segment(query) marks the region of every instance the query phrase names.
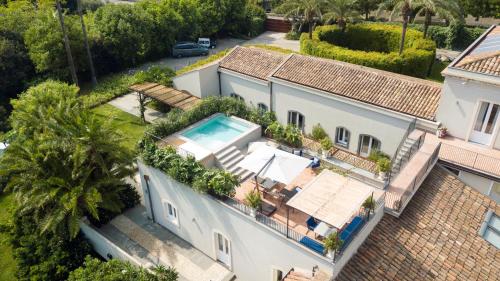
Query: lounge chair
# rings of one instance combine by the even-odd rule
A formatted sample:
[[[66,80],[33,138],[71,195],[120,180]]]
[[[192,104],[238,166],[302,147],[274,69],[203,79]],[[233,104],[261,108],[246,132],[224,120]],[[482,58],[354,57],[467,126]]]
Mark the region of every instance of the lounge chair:
[[[345,248],[351,241],[357,232],[361,229],[365,222],[364,219],[359,216],[356,216],[342,232],[341,231],[340,238],[343,242],[342,248]]]

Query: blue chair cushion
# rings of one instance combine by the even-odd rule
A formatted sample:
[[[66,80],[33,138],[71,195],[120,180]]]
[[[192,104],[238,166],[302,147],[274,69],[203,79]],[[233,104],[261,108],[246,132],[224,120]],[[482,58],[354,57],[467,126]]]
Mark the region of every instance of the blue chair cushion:
[[[306,236],[304,236],[300,241],[300,243],[312,250],[322,255],[323,255],[324,251],[324,246],[320,243]]]
[[[351,221],[351,222],[340,234],[340,238],[343,242],[342,248],[345,248],[349,243],[353,237],[356,232],[363,226],[364,222],[364,221],[361,217],[357,216]]]
[[[312,216],[310,216],[306,222],[309,230],[314,230],[314,229],[318,224]]]

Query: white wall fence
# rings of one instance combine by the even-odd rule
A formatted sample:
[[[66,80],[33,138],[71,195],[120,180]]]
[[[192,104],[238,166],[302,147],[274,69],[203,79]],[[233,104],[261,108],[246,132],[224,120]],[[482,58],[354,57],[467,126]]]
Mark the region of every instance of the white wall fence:
[[[144,262],[129,254],[111,241],[107,237],[102,234],[84,218],[80,223],[80,228],[82,232],[90,243],[95,251],[101,256],[107,260],[114,259],[118,259],[123,261],[127,261],[134,265],[143,267],[148,269],[154,266],[154,264],[148,262]]]

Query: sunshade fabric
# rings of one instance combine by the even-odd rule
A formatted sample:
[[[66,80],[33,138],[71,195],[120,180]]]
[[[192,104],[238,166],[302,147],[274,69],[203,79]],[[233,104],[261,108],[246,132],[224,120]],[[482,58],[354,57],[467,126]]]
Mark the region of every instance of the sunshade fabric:
[[[238,166],[252,172],[257,173],[261,170],[259,177],[264,178],[269,178],[280,183],[289,184],[311,163],[311,160],[265,145],[261,145],[253,152],[247,156],[238,165]],[[263,170],[262,168],[269,162],[272,157],[273,159]]]
[[[346,223],[355,215],[360,208],[362,204],[373,192],[373,188],[361,182],[351,178],[337,174],[329,170],[323,170],[320,174],[304,187],[302,191],[297,194],[287,202],[287,205],[301,211],[338,229],[343,228]]]

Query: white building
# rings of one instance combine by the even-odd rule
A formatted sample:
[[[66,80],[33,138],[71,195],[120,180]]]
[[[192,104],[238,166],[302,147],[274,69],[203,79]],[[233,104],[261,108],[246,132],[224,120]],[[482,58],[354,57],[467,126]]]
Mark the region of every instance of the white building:
[[[492,26],[475,42],[443,71],[445,78],[441,99],[436,118],[447,129],[449,136],[440,140],[443,144],[439,158],[467,184],[477,189],[482,193],[490,196],[500,203],[500,140],[498,119],[500,103],[500,26]]]

